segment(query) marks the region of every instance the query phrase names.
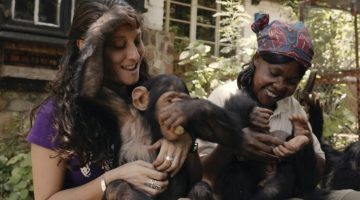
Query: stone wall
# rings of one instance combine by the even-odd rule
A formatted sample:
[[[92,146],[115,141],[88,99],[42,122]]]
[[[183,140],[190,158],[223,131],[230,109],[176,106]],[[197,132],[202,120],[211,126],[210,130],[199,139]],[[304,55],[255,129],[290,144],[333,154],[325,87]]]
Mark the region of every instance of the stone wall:
[[[175,51],[174,48],[174,35],[171,33],[166,33],[157,30],[145,28],[143,36],[143,40],[146,50],[146,57],[149,63],[150,67],[150,74],[173,73],[173,64]]]
[[[0,135],[6,133],[11,132],[16,129],[17,130],[25,124],[29,124],[29,114],[32,108],[40,102],[47,95],[43,92],[38,92],[18,91],[14,90],[0,89]],[[14,124],[18,122],[20,124]]]

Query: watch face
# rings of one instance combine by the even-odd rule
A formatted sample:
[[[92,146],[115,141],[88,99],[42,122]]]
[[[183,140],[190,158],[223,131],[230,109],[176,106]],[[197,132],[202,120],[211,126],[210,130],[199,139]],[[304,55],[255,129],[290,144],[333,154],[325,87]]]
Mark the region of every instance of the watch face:
[[[198,143],[196,142],[194,142],[190,150],[190,152],[196,152],[198,149]]]
[[[106,183],[104,178],[102,178],[100,183],[101,185],[101,189],[104,193],[106,189]]]

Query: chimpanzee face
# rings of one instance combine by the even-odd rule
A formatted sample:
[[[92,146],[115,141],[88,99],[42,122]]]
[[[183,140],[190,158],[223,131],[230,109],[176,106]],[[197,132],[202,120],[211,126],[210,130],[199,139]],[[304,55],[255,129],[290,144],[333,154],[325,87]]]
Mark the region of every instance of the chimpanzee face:
[[[171,130],[166,130],[160,126],[158,112],[164,108],[174,102],[179,101],[182,99],[189,98],[189,93],[184,82],[176,76],[172,75],[167,75],[163,74],[154,77],[146,82],[141,86],[135,87],[132,93],[133,106],[140,111],[145,119],[149,123],[154,140],[156,140],[167,134],[173,135]]]

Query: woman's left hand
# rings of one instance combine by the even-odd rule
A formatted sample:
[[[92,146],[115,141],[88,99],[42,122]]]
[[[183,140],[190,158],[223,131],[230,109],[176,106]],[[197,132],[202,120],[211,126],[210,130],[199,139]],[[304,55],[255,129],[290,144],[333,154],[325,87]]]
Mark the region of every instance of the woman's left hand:
[[[298,151],[303,148],[303,146],[309,143],[310,143],[310,141],[307,136],[303,135],[299,135],[286,142],[282,145],[280,145],[274,148],[273,151],[275,155],[283,158],[286,157],[290,156],[294,154]]]
[[[295,114],[289,117],[289,119],[293,126],[293,132],[294,138],[286,142],[282,145],[276,146],[273,150],[274,154],[281,157],[287,157],[294,154],[301,149],[307,144],[312,144],[312,137],[311,130],[309,126],[308,120],[306,117],[299,115]]]
[[[192,142],[192,140],[189,134],[185,132],[185,134],[181,136],[178,140],[174,141],[169,141],[163,138],[159,140],[155,143],[149,147],[149,150],[156,150],[160,148],[160,151],[156,159],[153,163],[153,164],[158,171],[170,173],[171,177],[172,177],[180,170],[186,159]]]

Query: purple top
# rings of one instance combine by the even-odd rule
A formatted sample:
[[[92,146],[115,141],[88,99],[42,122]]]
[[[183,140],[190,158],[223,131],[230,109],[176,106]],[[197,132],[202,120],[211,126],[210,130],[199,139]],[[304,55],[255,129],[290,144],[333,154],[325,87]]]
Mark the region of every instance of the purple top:
[[[59,146],[59,142],[52,142],[52,138],[56,135],[56,131],[53,125],[54,121],[54,104],[53,100],[48,100],[42,105],[36,115],[36,119],[33,125],[27,138],[28,141],[48,149],[55,150]],[[63,185],[63,189],[71,188],[82,185],[96,178],[105,172],[105,171],[110,169],[111,160],[107,161],[103,166],[100,166],[89,163],[82,167],[77,167],[76,163],[77,159],[73,158],[67,162],[68,166],[65,173],[65,180]]]

